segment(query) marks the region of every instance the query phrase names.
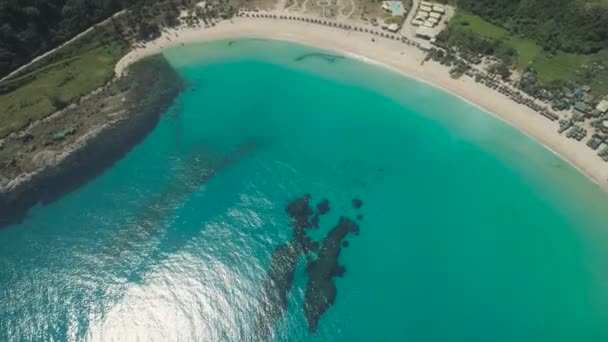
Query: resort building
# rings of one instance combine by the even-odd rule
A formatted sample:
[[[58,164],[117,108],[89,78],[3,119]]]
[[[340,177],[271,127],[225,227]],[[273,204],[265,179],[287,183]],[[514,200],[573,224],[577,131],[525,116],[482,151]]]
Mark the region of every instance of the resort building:
[[[428,13],[426,12],[418,12],[415,17],[415,19],[418,19],[423,21],[427,19],[428,17]]]
[[[432,11],[438,13],[443,14],[445,13],[445,9],[442,5],[438,5],[436,4],[432,6]]]
[[[412,25],[416,26],[420,26],[424,24],[424,20],[422,19],[415,18],[412,22]]]
[[[605,99],[601,101],[600,102],[596,107],[596,110],[600,112],[602,114],[607,114],[608,112],[608,99]]]
[[[423,6],[432,6],[432,3],[427,1],[421,1],[420,5]]]
[[[426,20],[427,21],[433,24],[434,26],[438,24],[439,23],[439,19],[431,17]]]
[[[579,112],[579,113],[584,115],[588,113],[590,110],[589,106],[584,102],[580,101],[579,101],[575,103],[574,108],[575,112]]]
[[[400,26],[397,24],[393,23],[388,26],[388,31],[395,33],[399,30]]]
[[[427,20],[427,22],[426,20],[423,24],[424,27],[433,28],[435,25],[435,23],[431,22]]]
[[[426,19],[429,16],[430,12],[422,11],[423,10],[419,11],[418,12],[416,15],[417,19],[418,18]]]
[[[419,11],[422,11],[430,13],[432,11],[432,7],[431,6],[427,6],[421,5],[419,9]]]
[[[430,14],[429,12],[429,17],[434,18],[438,20],[440,19],[442,15],[440,13],[432,12]]]
[[[432,39],[434,38],[436,34],[435,30],[429,27],[425,26],[420,26],[416,31],[416,36],[426,39]]]
[[[382,6],[382,7],[385,11],[389,12],[394,16],[404,16],[406,12],[406,11],[402,2],[400,1],[383,1]]]

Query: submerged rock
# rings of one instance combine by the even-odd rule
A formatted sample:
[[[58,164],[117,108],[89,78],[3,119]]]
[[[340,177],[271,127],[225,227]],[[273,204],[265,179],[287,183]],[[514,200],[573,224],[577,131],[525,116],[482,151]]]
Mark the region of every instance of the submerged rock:
[[[326,236],[323,241],[316,260],[308,263],[306,270],[309,280],[306,288],[304,309],[306,318],[309,325],[309,330],[313,333],[317,331],[319,321],[321,317],[333,304],[337,295],[337,289],[333,281],[334,277],[344,275],[345,269],[338,262],[339,257],[343,243],[343,239],[350,233],[358,234],[359,228],[355,222],[347,218],[341,217],[338,225],[331,230]]]
[[[320,215],[323,215],[330,211],[329,202],[327,199],[323,199],[318,205],[317,203],[317,210]]]

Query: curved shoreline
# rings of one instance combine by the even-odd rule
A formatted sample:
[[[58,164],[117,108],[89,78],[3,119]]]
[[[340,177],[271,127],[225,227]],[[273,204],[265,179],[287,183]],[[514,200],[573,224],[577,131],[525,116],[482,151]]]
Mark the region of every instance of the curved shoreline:
[[[448,68],[432,61],[428,61],[421,65],[426,54],[418,48],[396,41],[371,35],[367,33],[352,31],[305,22],[258,18],[237,17],[232,20],[220,22],[215,26],[207,28],[180,28],[167,30],[157,39],[131,51],[118,62],[115,68],[116,75],[122,75],[126,67],[139,59],[161,52],[165,49],[191,43],[196,43],[233,38],[261,38],[294,42],[341,53],[366,63],[380,66],[402,75],[430,85],[459,98],[510,125],[554,153],[604,190],[608,190],[608,165],[583,143],[562,136],[557,133],[557,123],[549,121],[538,113],[524,105],[516,103],[506,96],[475,82],[472,78],[451,79]]]

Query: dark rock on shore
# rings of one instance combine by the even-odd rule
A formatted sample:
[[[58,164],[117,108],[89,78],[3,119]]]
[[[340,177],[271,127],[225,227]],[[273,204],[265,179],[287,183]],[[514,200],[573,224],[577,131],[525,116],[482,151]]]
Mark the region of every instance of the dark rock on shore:
[[[103,128],[81,146],[76,146],[69,155],[56,164],[49,164],[41,171],[36,173],[14,187],[0,193],[0,227],[22,220],[30,208],[38,203],[48,204],[75,190],[100,174],[126,155],[130,150],[144,139],[146,135],[152,131],[158,122],[160,117],[169,107],[175,98],[184,88],[184,82],[162,56],[154,56],[142,60],[132,65],[127,75],[108,86],[117,92],[125,92],[125,99],[122,109],[127,113],[123,118]],[[84,101],[102,101],[103,98],[95,97]],[[85,105],[81,104],[73,110],[78,111]]]

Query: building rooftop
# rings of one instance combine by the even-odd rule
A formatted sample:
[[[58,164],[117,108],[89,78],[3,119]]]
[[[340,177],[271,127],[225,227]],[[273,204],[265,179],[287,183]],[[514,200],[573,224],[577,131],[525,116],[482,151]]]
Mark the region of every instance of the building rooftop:
[[[417,13],[415,18],[420,19],[426,19],[428,16],[428,12],[419,12]]]
[[[412,20],[412,25],[416,26],[420,26],[424,24],[424,20],[416,18],[417,19]]]
[[[388,26],[388,30],[392,32],[397,32],[399,29],[399,25],[394,23]]]
[[[601,101],[600,102],[596,107],[597,110],[601,113],[608,113],[608,99],[605,99]]]
[[[416,31],[416,35],[427,39],[433,39],[436,35],[436,30],[426,26],[420,26]]]
[[[589,111],[589,107],[586,103],[579,101],[575,103],[574,108],[576,110],[583,113],[587,113]]]
[[[433,12],[444,13],[445,13],[445,8],[443,6],[439,5],[433,5],[432,8]]]
[[[428,15],[432,18],[440,19],[442,15],[440,13],[432,12]]]

